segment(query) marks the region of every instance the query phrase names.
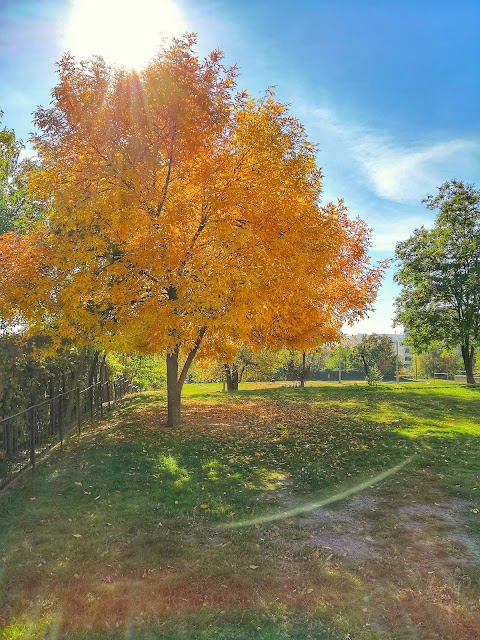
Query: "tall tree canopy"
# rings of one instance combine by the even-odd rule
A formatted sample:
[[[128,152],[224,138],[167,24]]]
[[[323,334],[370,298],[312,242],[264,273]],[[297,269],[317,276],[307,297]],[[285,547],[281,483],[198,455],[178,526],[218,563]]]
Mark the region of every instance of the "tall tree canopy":
[[[141,73],[110,67],[100,58],[80,63],[67,54],[58,65],[59,77],[51,108],[37,110],[34,121],[41,132],[34,137],[40,167],[31,175],[30,186],[35,196],[50,204],[44,216],[31,223],[28,235],[6,234],[0,247],[1,287],[4,310],[19,310],[34,331],[50,332],[52,339],[100,344],[103,348],[167,353],[169,425],[180,421],[180,394],[188,369],[199,348],[221,358],[231,344],[271,347],[286,344],[303,347],[335,339],[343,323],[363,316],[377,293],[383,266],[369,267],[369,230],[361,220],[350,220],[342,202],[320,206],[321,172],[316,165],[316,147],[308,141],[303,127],[269,91],[258,100],[235,88],[236,69],[226,69],[217,50],[201,63],[194,52],[195,37],[187,36],[161,51]]]
[[[473,368],[475,348],[479,345],[480,331],[480,192],[472,185],[466,185],[460,181],[454,180],[441,185],[437,196],[429,195],[424,202],[432,210],[439,209],[434,228],[430,230],[423,228],[417,229],[410,238],[397,244],[396,257],[401,264],[395,278],[403,288],[397,303],[397,320],[410,331],[410,340],[418,351],[422,351],[436,341],[441,341],[448,347],[461,346],[462,354],[468,383],[474,384]]]

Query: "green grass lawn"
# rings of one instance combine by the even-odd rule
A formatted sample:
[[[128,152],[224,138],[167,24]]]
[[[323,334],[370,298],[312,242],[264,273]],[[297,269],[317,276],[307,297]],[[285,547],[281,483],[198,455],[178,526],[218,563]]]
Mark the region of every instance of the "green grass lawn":
[[[293,639],[344,640],[438,639],[473,640],[480,637],[480,558],[479,495],[480,389],[437,383],[400,385],[320,384],[301,390],[275,384],[245,384],[238,394],[221,394],[219,385],[185,385],[182,429],[165,428],[166,408],[163,394],[140,393],[80,436],[74,438],[0,497],[0,638],[58,638],[94,640],[107,638],[226,639]]]

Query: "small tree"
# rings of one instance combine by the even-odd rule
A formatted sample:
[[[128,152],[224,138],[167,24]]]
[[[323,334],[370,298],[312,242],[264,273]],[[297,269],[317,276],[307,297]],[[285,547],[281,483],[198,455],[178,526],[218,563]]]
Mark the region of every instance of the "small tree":
[[[396,355],[392,340],[386,335],[372,334],[368,335],[364,334],[360,342],[354,347],[354,359],[361,368],[363,367],[366,377],[368,377],[371,367],[376,366],[383,377],[390,377],[394,375],[396,370]]]
[[[299,382],[301,388],[305,388],[305,382],[310,378],[311,366],[311,355],[304,351],[300,352],[293,349],[289,349],[289,355],[286,361],[286,370],[287,378],[290,380]]]
[[[366,374],[366,379],[369,386],[375,386],[382,381],[384,377],[378,366],[374,364],[370,366],[369,365],[368,374]]]

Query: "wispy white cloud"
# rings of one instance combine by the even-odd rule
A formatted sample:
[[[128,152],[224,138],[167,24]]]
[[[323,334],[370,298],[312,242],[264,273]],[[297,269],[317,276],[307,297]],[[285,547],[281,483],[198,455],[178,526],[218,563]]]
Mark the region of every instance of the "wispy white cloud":
[[[310,120],[318,133],[327,163],[335,164],[335,156],[340,157],[343,164],[343,172],[348,171],[357,186],[377,197],[396,203],[405,204],[419,204],[426,194],[435,192],[437,187],[444,182],[453,178],[459,178],[470,182],[477,179],[480,172],[480,140],[456,137],[438,136],[436,142],[403,140],[397,135],[338,116],[334,108],[311,106],[306,109]]]
[[[459,139],[450,140],[416,148],[410,148],[385,142],[381,139],[373,140],[359,139],[354,147],[361,169],[376,194],[380,197],[400,203],[417,203],[428,193],[433,193],[440,184],[452,178],[463,178],[466,173],[471,174],[473,168],[480,168],[480,143],[471,140]]]

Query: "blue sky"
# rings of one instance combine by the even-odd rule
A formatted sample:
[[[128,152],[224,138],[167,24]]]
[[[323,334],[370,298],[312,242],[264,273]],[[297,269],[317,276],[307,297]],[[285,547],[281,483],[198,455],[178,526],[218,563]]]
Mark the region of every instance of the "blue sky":
[[[269,85],[276,85],[278,95],[304,123],[310,138],[319,144],[318,161],[324,172],[324,201],[343,197],[352,216],[359,216],[372,227],[372,261],[393,257],[395,242],[409,236],[419,225],[431,225],[435,216],[420,201],[446,180],[457,178],[480,185],[480,41],[478,31],[480,4],[477,0],[319,0],[315,1],[193,0],[0,0],[0,107],[4,112],[3,122],[25,140],[32,129],[31,113],[38,104],[47,105],[55,82],[55,62],[66,48],[82,57],[97,51],[110,60],[116,50],[128,54],[149,43],[153,50],[158,32],[181,35],[185,30],[198,32],[201,55],[217,47],[225,52],[227,63],[239,65],[240,86],[256,96]],[[373,313],[352,331],[392,333],[393,302],[398,290],[393,283],[393,266],[387,273]]]

